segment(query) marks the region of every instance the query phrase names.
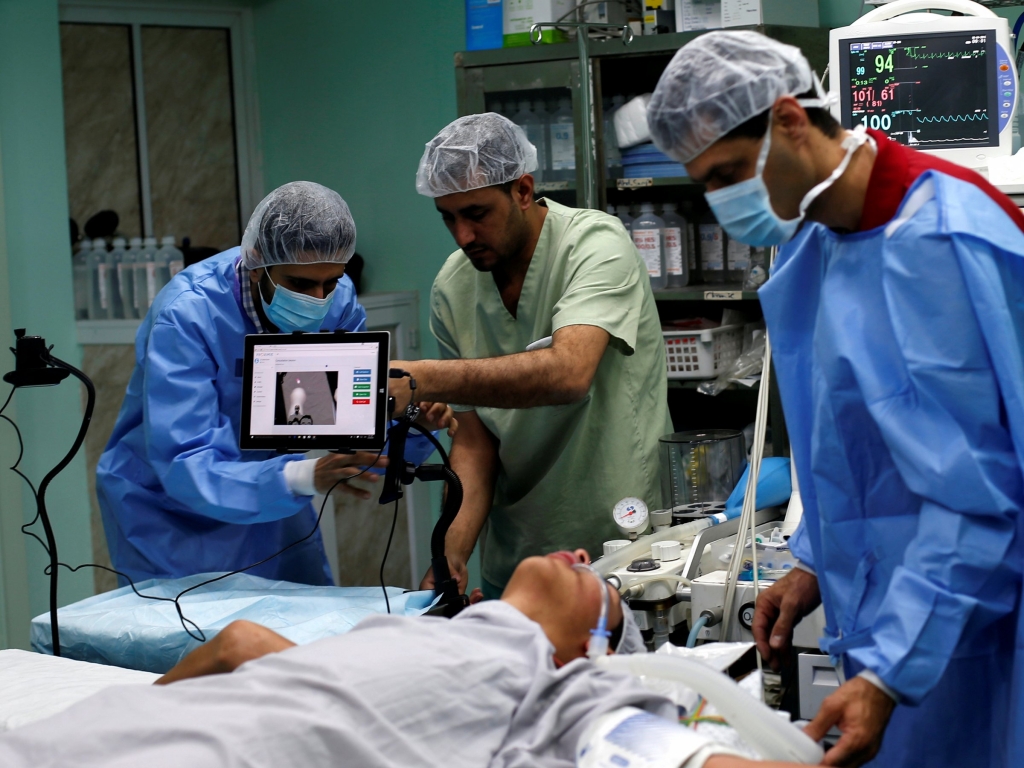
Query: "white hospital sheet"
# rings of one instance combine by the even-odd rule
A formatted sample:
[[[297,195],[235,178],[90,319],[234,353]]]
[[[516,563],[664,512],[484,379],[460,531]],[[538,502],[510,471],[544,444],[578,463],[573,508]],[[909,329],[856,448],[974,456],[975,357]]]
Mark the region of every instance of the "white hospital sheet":
[[[0,733],[41,719],[62,711],[74,704],[106,688],[117,685],[149,685],[159,676],[155,674],[72,660],[18,650],[0,650]]]

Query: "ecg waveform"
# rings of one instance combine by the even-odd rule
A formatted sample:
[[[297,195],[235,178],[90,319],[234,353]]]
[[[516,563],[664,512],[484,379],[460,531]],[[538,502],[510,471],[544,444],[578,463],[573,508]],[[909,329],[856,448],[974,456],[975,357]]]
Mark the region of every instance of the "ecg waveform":
[[[989,119],[986,112],[961,115],[953,115],[937,116],[915,117],[919,123],[946,123],[961,122],[986,121]]]
[[[942,60],[965,59],[974,59],[983,58],[987,52],[983,49],[975,50],[966,50],[951,52],[919,53],[919,47],[907,47],[903,49],[906,57],[915,60]]]

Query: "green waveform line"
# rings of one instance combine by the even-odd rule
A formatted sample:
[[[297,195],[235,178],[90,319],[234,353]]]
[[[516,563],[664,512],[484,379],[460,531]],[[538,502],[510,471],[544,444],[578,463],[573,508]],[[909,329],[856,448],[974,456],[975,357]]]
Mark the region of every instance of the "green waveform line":
[[[905,55],[911,59],[920,60],[931,60],[968,57],[973,58],[979,58],[985,56],[985,50],[929,53],[918,54],[916,48],[904,48]]]
[[[979,121],[988,120],[987,112],[978,114],[919,117],[916,117],[916,120],[921,123],[940,123],[963,122]]]

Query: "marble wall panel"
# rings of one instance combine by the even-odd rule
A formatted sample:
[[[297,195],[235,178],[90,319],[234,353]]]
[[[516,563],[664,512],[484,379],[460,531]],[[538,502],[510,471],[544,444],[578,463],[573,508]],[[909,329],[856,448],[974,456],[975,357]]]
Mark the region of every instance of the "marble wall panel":
[[[112,433],[134,365],[134,347],[130,345],[85,345],[82,364],[83,371],[93,380],[96,391],[96,403],[85,446],[91,509],[91,526],[94,560],[98,564],[110,567],[110,559],[95,491],[96,468],[100,457]],[[107,571],[94,568],[94,584],[97,592],[109,591],[117,586],[116,577]]]
[[[143,79],[145,96],[154,233],[157,237],[172,234],[179,240],[190,236],[193,245],[226,249],[240,243],[240,218],[233,117],[229,35],[228,30],[163,27],[142,28]]]
[[[92,215],[101,210],[112,209],[120,215],[120,233],[127,237],[140,236],[142,232],[134,107],[130,30],[128,26],[60,24],[66,147],[70,214],[82,229]]]

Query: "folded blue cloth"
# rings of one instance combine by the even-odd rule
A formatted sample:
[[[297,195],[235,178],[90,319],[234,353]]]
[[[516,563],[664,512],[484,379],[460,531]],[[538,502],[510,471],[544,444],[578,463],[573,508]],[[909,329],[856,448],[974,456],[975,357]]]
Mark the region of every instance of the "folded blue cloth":
[[[196,623],[208,640],[234,620],[245,619],[267,627],[299,645],[346,632],[367,616],[387,612],[383,592],[379,587],[324,587],[269,580],[246,574],[236,574],[186,594],[179,603],[186,618]],[[58,609],[62,656],[74,659],[158,673],[165,673],[201,643],[185,632],[173,603],[139,598],[128,586]],[[393,615],[421,615],[436,599],[432,591],[406,592],[398,587],[387,588]],[[172,598],[180,592],[218,574],[201,574],[179,579],[167,580],[150,579],[135,585],[142,594]],[[52,653],[50,616],[46,613],[33,619],[31,626],[31,645],[36,652]]]

